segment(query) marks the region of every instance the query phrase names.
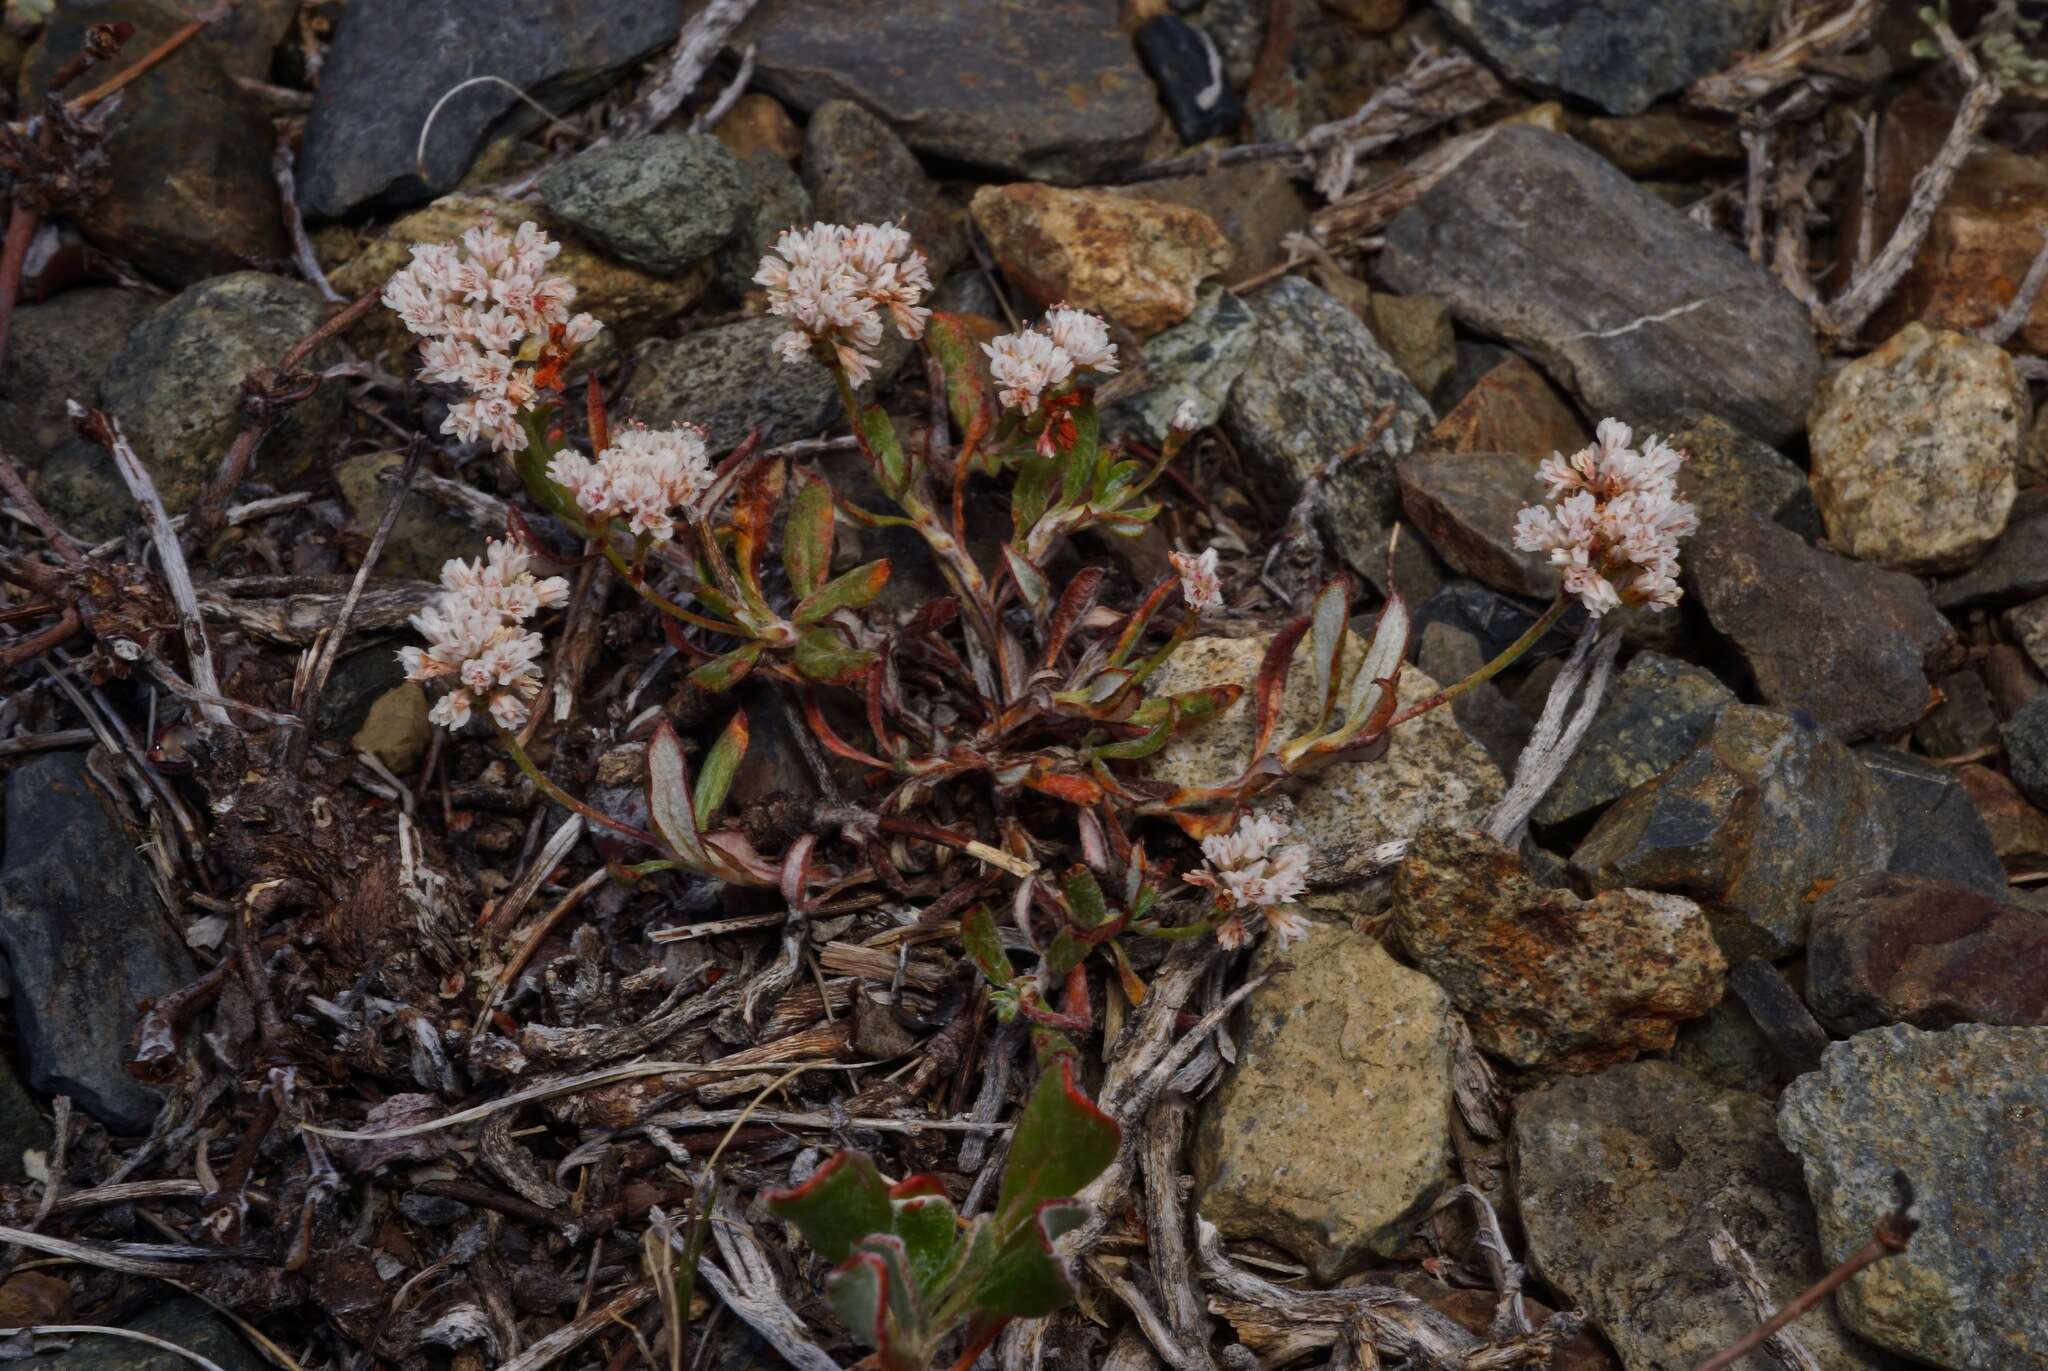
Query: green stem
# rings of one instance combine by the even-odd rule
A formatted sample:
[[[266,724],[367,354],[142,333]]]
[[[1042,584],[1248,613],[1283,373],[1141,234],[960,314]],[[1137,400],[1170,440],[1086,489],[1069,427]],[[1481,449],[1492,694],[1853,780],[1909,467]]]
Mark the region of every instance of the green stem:
[[[599,538],[599,546],[606,559],[637,594],[661,612],[686,623],[728,636],[746,636],[734,625],[713,620],[684,609],[661,595],[646,584],[642,573],[629,566],[607,536]]]
[[[500,728],[500,738],[507,752],[519,768],[549,799],[589,821],[610,829],[628,838],[659,850],[664,846],[651,834],[617,821],[570,795],[541,771],[520,743],[514,732]]]
[[[1513,643],[1495,658],[1459,682],[1438,692],[1397,715],[1386,725],[1387,729],[1448,703],[1504,671],[1534,646],[1563,615],[1572,603],[1572,598],[1561,592],[1553,604]]]

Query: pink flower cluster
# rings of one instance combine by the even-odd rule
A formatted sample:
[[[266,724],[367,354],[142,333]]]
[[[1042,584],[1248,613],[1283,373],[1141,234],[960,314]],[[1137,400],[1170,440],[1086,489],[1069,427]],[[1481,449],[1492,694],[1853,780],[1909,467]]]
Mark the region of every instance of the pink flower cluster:
[[[998,337],[981,347],[989,359],[991,376],[998,382],[1000,402],[1028,416],[1036,411],[1046,390],[1058,391],[1078,369],[1112,375],[1118,368],[1116,348],[1101,317],[1061,304],[1053,305],[1045,314],[1043,334],[1033,327]]]
[[[847,226],[818,222],[807,230],[785,229],[772,252],[761,259],[754,281],[767,290],[770,314],[787,319],[794,327],[777,338],[775,347],[786,361],[799,362],[813,358],[815,343],[828,345],[853,386],[868,381],[875,364],[872,352],[882,341],[882,313],[887,312],[904,339],[921,338],[930,310],[918,304],[932,285],[924,256],[913,248],[909,233],[893,224]]]
[[[540,634],[523,629],[523,623],[544,608],[564,602],[570,589],[563,577],[537,578],[529,571],[529,556],[509,542],[491,541],[481,562],[451,559],[442,567],[442,591],[409,621],[429,642],[426,648],[407,646],[398,653],[409,679],[423,683],[452,678],[452,689],[437,702],[430,714],[432,723],[455,730],[469,722],[474,704],[482,702],[498,725],[509,729],[523,725],[541,685],[538,661],[544,648]]]
[[[602,326],[588,314],[569,314],[576,290],[566,279],[544,273],[561,248],[531,221],[509,236],[489,222],[467,230],[459,243],[415,244],[410,264],[393,275],[381,298],[421,338],[422,377],[430,381],[460,383],[469,393],[453,405],[441,429],[465,442],[481,438],[497,451],[517,452],[529,442],[517,416],[537,398],[529,339],[537,337],[553,349],[570,350],[595,337]]]
[[[1551,563],[1563,568],[1563,587],[1597,617],[1624,604],[1644,604],[1657,611],[1677,605],[1682,593],[1677,584],[1679,542],[1699,528],[1695,507],[1677,496],[1676,475],[1686,455],[1653,436],[1639,450],[1631,446],[1631,427],[1609,417],[1598,424],[1596,442],[1568,458],[1556,453],[1539,465],[1538,476],[1549,488],[1549,504],[1521,509],[1515,527],[1515,544],[1520,549],[1547,553]]]
[[[1219,607],[1222,603],[1222,593],[1218,572],[1218,552],[1213,546],[1197,556],[1176,552],[1169,553],[1169,560],[1179,575],[1184,598],[1190,610],[1199,613]]]
[[[1309,920],[1291,903],[1306,890],[1309,853],[1306,845],[1282,842],[1290,830],[1284,822],[1262,813],[1242,817],[1230,833],[1203,838],[1202,849],[1210,869],[1187,874],[1187,882],[1214,890],[1218,907],[1229,915],[1217,931],[1218,942],[1228,949],[1243,948],[1251,933],[1243,917],[1247,911],[1260,915],[1284,947],[1306,937]]]
[[[652,430],[636,423],[612,435],[611,443],[594,461],[567,447],[551,459],[548,473],[595,523],[614,518],[624,518],[633,534],[667,542],[673,535],[676,510],[688,510],[710,485],[713,476],[702,429],[682,424],[666,430]]]

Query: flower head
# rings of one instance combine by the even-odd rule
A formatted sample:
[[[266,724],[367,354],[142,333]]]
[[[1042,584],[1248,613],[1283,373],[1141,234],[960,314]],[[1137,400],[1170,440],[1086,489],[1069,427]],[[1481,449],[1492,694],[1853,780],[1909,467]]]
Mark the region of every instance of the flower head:
[[[921,338],[930,311],[918,303],[932,287],[925,258],[913,247],[909,233],[893,224],[836,225],[819,222],[807,230],[791,229],[780,234],[773,252],[762,258],[754,280],[768,292],[770,314],[788,319],[794,327],[777,338],[775,348],[786,362],[811,358],[815,344],[827,345],[853,385],[865,383],[875,366],[872,351],[882,340],[882,315],[886,313],[905,339]]]
[[[1217,906],[1229,916],[1218,929],[1219,940],[1227,947],[1240,947],[1250,938],[1245,916],[1260,915],[1284,947],[1307,935],[1307,920],[1291,903],[1306,890],[1309,855],[1306,845],[1283,842],[1289,831],[1287,824],[1266,814],[1253,814],[1240,819],[1231,832],[1202,839],[1202,848],[1209,867],[1187,875],[1187,881],[1214,890]]]
[[[1557,453],[1539,465],[1538,477],[1548,487],[1550,504],[1523,508],[1517,516],[1514,538],[1518,549],[1547,553],[1551,563],[1563,569],[1563,587],[1597,617],[1624,604],[1644,604],[1657,611],[1676,605],[1682,593],[1677,583],[1679,542],[1699,527],[1695,507],[1678,496],[1675,477],[1686,456],[1654,436],[1636,450],[1630,426],[1609,417],[1598,424],[1595,443],[1567,458]]]
[[[465,441],[483,440],[499,451],[516,452],[527,447],[528,437],[517,416],[537,398],[536,373],[556,366],[600,331],[602,325],[588,314],[569,314],[576,288],[565,279],[543,274],[561,247],[530,221],[509,236],[487,221],[464,232],[459,243],[415,244],[411,262],[388,280],[381,299],[421,338],[422,376],[429,381],[461,384],[467,395],[451,406],[441,430]]]
[[[1028,416],[1038,410],[1044,392],[1060,388],[1076,370],[1112,374],[1118,370],[1116,346],[1109,341],[1106,323],[1095,315],[1057,303],[1046,312],[1043,334],[1032,326],[981,345],[989,360],[991,374],[998,383],[1000,402]]]
[[[651,430],[637,423],[613,434],[611,444],[593,460],[567,448],[552,457],[548,473],[596,523],[615,517],[626,521],[632,533],[664,542],[673,536],[675,511],[689,509],[711,484],[712,474],[702,429],[682,424],[666,430]]]
[[[541,683],[538,662],[544,647],[540,635],[520,626],[542,608],[564,603],[570,587],[563,577],[537,578],[529,569],[529,555],[509,542],[492,541],[481,561],[448,560],[442,569],[442,590],[410,620],[429,645],[404,647],[398,654],[409,679],[423,683],[446,680],[452,685],[430,713],[431,722],[452,729],[465,725],[480,701],[500,725],[509,729],[524,724]]]
[[[1222,593],[1218,573],[1218,554],[1213,546],[1197,556],[1176,552],[1169,553],[1169,560],[1179,574],[1184,598],[1191,611],[1202,612],[1219,607],[1222,603]]]

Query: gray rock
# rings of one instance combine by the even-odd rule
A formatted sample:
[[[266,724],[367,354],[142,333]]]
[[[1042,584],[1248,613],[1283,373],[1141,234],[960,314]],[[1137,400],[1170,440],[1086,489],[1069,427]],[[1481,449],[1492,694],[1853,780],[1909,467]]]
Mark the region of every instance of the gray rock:
[[[1900,1021],[1930,1029],[1965,1022],[2048,1027],[2048,916],[2004,901],[2004,889],[1991,894],[1932,876],[1876,874],[1835,885],[1814,907],[1806,968],[1807,996],[1815,1012],[1839,1032],[1852,1033]]]
[[[345,12],[323,68],[300,157],[299,197],[304,211],[313,218],[340,218],[371,208],[416,205],[455,188],[483,143],[526,111],[516,92],[499,83],[481,83],[463,90],[440,109],[426,143],[424,181],[415,167],[419,135],[434,105],[455,86],[472,76],[493,75],[556,110],[606,86],[632,64],[675,40],[681,20],[676,8],[627,0],[586,0],[569,7],[552,0],[502,0],[485,7],[462,0],[355,0]]]
[[[2006,877],[1987,826],[1952,770],[1891,747],[1868,745],[1857,752],[1889,798],[1896,818],[1897,841],[1885,870],[1895,874],[1935,877],[1996,897],[2004,894]]]
[[[178,1296],[120,1324],[128,1330],[149,1334],[207,1359],[225,1371],[263,1371],[270,1364],[244,1341],[230,1324],[197,1299]],[[44,1371],[189,1371],[192,1363],[175,1353],[130,1339],[88,1334],[76,1336],[64,1353],[36,1358],[36,1365]]]
[[[1517,83],[1586,99],[1616,115],[1638,114],[1662,97],[1678,92],[1696,79],[1727,67],[1738,54],[1758,47],[1773,7],[1765,0],[1607,0],[1561,5],[1545,0],[1436,0],[1437,13]]]
[[[1944,698],[1915,728],[1913,737],[1921,752],[1934,757],[1953,757],[1997,745],[2000,721],[1980,672],[1968,667],[1940,677],[1936,684]]]
[[[1541,494],[1534,463],[1527,457],[1503,452],[1414,453],[1400,462],[1397,470],[1403,513],[1452,569],[1513,595],[1546,601],[1557,593],[1561,574],[1544,553],[1521,550],[1513,542],[1517,511]]]
[[[617,259],[658,275],[677,276],[735,238],[746,218],[748,184],[737,160],[724,144],[708,134],[660,134],[610,146],[562,162],[541,176],[536,186],[553,216]]]
[[[1398,499],[1395,468],[1435,422],[1428,403],[1363,324],[1335,298],[1298,277],[1286,277],[1250,298],[1261,332],[1249,362],[1230,394],[1223,422],[1257,479],[1270,482],[1270,498],[1277,507],[1292,504],[1304,482],[1321,464],[1363,440],[1383,406],[1394,405],[1395,416],[1373,449],[1349,459],[1323,489],[1322,521],[1333,550],[1382,592],[1386,591],[1386,544]]]
[[[788,0],[758,8],[734,39],[757,44],[756,84],[799,110],[810,112],[834,99],[854,100],[878,113],[918,152],[1019,177],[1080,185],[1137,162],[1159,117],[1156,92],[1138,63],[1114,0],[1054,0],[1030,5],[1003,0],[906,0],[886,6],[849,6],[834,0]]]
[[[1819,520],[1805,471],[1768,444],[1742,433],[1717,417],[1692,411],[1678,417],[1667,436],[1668,443],[1688,453],[1678,478],[1681,496],[1694,503],[1702,522],[1751,515],[1779,522],[1810,539],[1819,536]]]
[[[1759,1094],[1783,1080],[1785,1074],[1778,1054],[1750,1013],[1737,997],[1726,996],[1703,1016],[1683,1024],[1669,1060],[1715,1086]]]
[[[0,442],[15,461],[32,468],[73,436],[65,406],[69,399],[91,404],[98,394],[102,375],[133,329],[156,304],[147,293],[102,287],[66,291],[45,302],[21,305],[14,316],[10,344],[0,376]]]
[[[1594,413],[1641,419],[1694,407],[1723,416],[1766,441],[1786,440],[1801,430],[1820,364],[1807,311],[1743,253],[1637,185],[1599,156],[1563,135],[1527,126],[1503,130],[1388,226],[1380,269],[1396,290],[1442,297],[1461,324],[1523,347]]]
[[[1782,1098],[1778,1131],[1803,1163],[1827,1259],[1834,1263],[1869,1241],[1876,1222],[1896,1205],[1892,1177],[1902,1171],[1915,1188],[1921,1225],[1906,1251],[1870,1266],[1835,1293],[1835,1306],[1847,1325],[1876,1343],[1951,1371],[2035,1368],[2048,1362],[2048,1128],[2048,1029],[1966,1025],[1933,1033],[1895,1024],[1832,1045],[1820,1070],[1794,1082]]]
[[[2004,531],[1969,570],[1933,583],[1933,600],[1938,607],[1948,612],[1981,605],[2006,606],[2048,594],[2048,489],[2020,493]]]
[[[1723,707],[1736,696],[1705,669],[1651,652],[1641,652],[1616,679],[1563,774],[1534,811],[1533,822],[1543,826],[1568,825],[1586,818],[1677,763],[1711,730]]]
[[[820,219],[848,224],[893,222],[907,230],[927,257],[932,278],[937,281],[967,254],[963,228],[943,204],[939,190],[914,155],[885,121],[852,100],[831,100],[816,109],[804,133],[803,180]]]
[[[474,559],[483,556],[487,540],[484,534],[450,514],[444,507],[419,492],[409,492],[375,570],[381,575],[421,581],[438,581],[443,565],[452,558]],[[404,454],[399,452],[370,453],[354,456],[334,466],[334,480],[348,510],[364,533],[376,528],[389,506],[394,489],[383,478],[404,465]]]
[[[1103,410],[1103,427],[1114,436],[1135,436],[1155,446],[1164,440],[1180,404],[1192,401],[1200,427],[1217,423],[1232,387],[1248,363],[1260,331],[1253,313],[1237,295],[1214,286],[1203,289],[1189,318],[1144,341],[1142,348],[1144,387],[1110,402]]]
[[[1908,729],[1919,719],[1929,700],[1930,677],[1954,666],[1955,631],[1930,601],[1924,584],[1911,576],[1843,558],[1810,546],[1791,530],[1751,517],[1725,519],[1703,527],[1685,549],[1685,562],[1699,600],[1714,628],[1733,641],[1754,674],[1759,692],[1771,704],[1805,710],[1830,731],[1848,740]]]
[[[1504,774],[1511,774],[1533,728],[1533,720],[1490,681],[1483,681],[1453,700],[1449,706],[1460,727],[1484,748]],[[1425,673],[1442,683],[1466,679],[1486,663],[1477,638],[1463,627],[1441,620],[1427,624],[1417,638],[1416,661]]]
[[[1529,1260],[1540,1277],[1584,1307],[1630,1371],[1683,1371],[1736,1340],[1757,1322],[1742,1287],[1712,1256],[1708,1245],[1716,1231],[1726,1229],[1751,1256],[1774,1304],[1784,1304],[1824,1272],[1814,1218],[1794,1157],[1773,1136],[1772,1106],[1754,1094],[1714,1088],[1678,1067],[1664,1062],[1634,1062],[1594,1076],[1570,1079],[1518,1099],[1511,1143],[1515,1194],[1528,1236]],[[1883,1364],[1873,1351],[1858,1344],[1824,1307],[1800,1322],[1798,1336],[1823,1371],[1851,1371]]]
[[[2006,751],[2008,767],[2012,779],[2029,801],[2042,808],[2048,808],[2048,691],[2036,695],[2006,723],[2001,734]]]
[[[1112,190],[1132,198],[1181,204],[1207,214],[1232,245],[1231,279],[1238,279],[1271,269],[1290,257],[1283,240],[1290,234],[1307,230],[1309,215],[1300,190],[1281,162],[1276,160],[1241,164],[1195,175],[1147,181]]]
[[[653,425],[690,421],[703,427],[714,452],[734,445],[755,427],[762,431],[764,445],[786,442],[816,435],[841,412],[831,373],[823,365],[783,363],[772,351],[773,339],[783,331],[782,320],[759,317],[694,332],[679,339],[652,343],[644,349],[633,396],[639,417]]]
[[[1191,1153],[1199,1213],[1229,1236],[1270,1241],[1308,1263],[1317,1281],[1333,1281],[1377,1255],[1392,1255],[1444,1183],[1450,1158],[1451,1044],[1447,998],[1430,978],[1400,966],[1372,939],[1347,927],[1315,923],[1305,942],[1285,958],[1291,967],[1250,996],[1236,1062],[1201,1110]],[[1263,966],[1277,959],[1270,940],[1258,955]]]
[[[1729,976],[1729,989],[1733,997],[1742,1003],[1752,1022],[1791,1077],[1816,1068],[1829,1041],[1827,1033],[1777,967],[1766,960],[1753,959],[1737,966]]]
[[[1803,945],[1811,902],[1831,884],[1885,867],[1897,838],[1892,807],[1883,788],[1856,755],[1799,717],[1732,702],[1724,707],[1711,733],[1677,765],[1611,806],[1572,855],[1573,870],[1598,888],[1635,887],[1684,893],[1706,906],[1723,949],[1733,960],[1784,955]]]
[[[30,1087],[67,1095],[116,1133],[144,1133],[156,1116],[161,1098],[127,1074],[124,1064],[142,1000],[187,984],[193,973],[190,959],[169,923],[135,842],[88,777],[83,753],[41,755],[21,764],[7,778],[5,859],[0,861],[0,942],[11,971],[13,1012]]]
[[[784,229],[807,227],[816,217],[809,193],[789,163],[772,151],[762,150],[742,159],[739,164],[745,186],[744,207],[738,230],[731,243],[714,254],[714,276],[717,284],[728,296],[739,297],[756,288],[753,279],[762,257],[770,252]],[[935,309],[940,307],[935,300],[927,302]]]
[[[188,289],[137,326],[106,371],[99,400],[119,420],[172,514],[186,510],[211,479],[240,425],[241,384],[254,365],[275,366],[282,354],[327,318],[327,306],[310,284],[251,271],[212,278]],[[256,469],[271,479],[297,474],[325,451],[339,423],[343,402],[341,387],[328,383],[295,407],[259,450]],[[340,361],[339,345],[329,344],[316,351],[305,365],[316,370]]]

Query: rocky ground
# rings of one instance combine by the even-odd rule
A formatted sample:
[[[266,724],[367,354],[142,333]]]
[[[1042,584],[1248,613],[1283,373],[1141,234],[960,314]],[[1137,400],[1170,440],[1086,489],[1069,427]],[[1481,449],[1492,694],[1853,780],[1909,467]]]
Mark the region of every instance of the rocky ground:
[[[686,1211],[713,1147],[736,1210],[847,1144],[974,1203],[1034,1067],[959,947],[949,868],[901,843],[902,890],[790,922],[775,899],[700,879],[604,880],[617,856],[477,739],[438,734],[393,656],[439,568],[533,511],[504,462],[439,432],[447,396],[417,382],[407,333],[378,307],[320,327],[428,244],[487,220],[543,224],[602,337],[585,355],[619,414],[703,425],[713,451],[841,434],[830,374],[775,363],[754,265],[784,226],[900,222],[929,259],[939,308],[1007,327],[1060,299],[1109,319],[1127,365],[1099,394],[1109,432],[1156,445],[1184,405],[1200,424],[1144,537],[1084,540],[1057,577],[1097,564],[1127,605],[1183,550],[1221,549],[1228,607],[1159,674],[1157,690],[1252,680],[1270,639],[1332,575],[1352,578],[1362,634],[1395,589],[1416,612],[1403,703],[1468,676],[1519,636],[1558,592],[1558,570],[1511,539],[1540,461],[1612,415],[1689,453],[1679,485],[1700,510],[1676,612],[1618,611],[1621,662],[1574,755],[1511,846],[1477,831],[1510,783],[1584,618],[1576,609],[1510,670],[1274,800],[1313,854],[1305,944],[1138,951],[1140,975],[1185,997],[1169,1033],[1265,977],[1131,1131],[1144,1156],[1082,1264],[1082,1306],[1012,1330],[988,1357],[1006,1367],[1695,1367],[1867,1243],[1909,1179],[1920,1230],[1740,1366],[2040,1371],[2048,1361],[2048,439],[2029,387],[2048,378],[2041,208],[2048,193],[2048,56],[2034,3],[1710,0],[918,0],[685,4],[702,71],[679,65],[675,5],[567,0],[9,0],[0,63],[15,119],[0,157],[13,215],[0,294],[20,285],[0,368],[0,448],[13,467],[0,563],[7,1045],[0,1063],[0,1327],[103,1325],[167,1340],[214,1367],[678,1366],[641,1252],[652,1210]],[[652,617],[594,566],[562,631],[564,717],[534,747],[552,776],[616,815],[644,805],[642,743],[657,716],[708,748],[728,710],[688,687]],[[851,1365],[862,1355],[817,1295],[822,1265],[758,1210],[695,1300],[690,1366]],[[737,692],[755,733],[732,802],[758,846],[779,852],[843,799],[783,688],[756,680]],[[182,534],[219,681],[209,695],[134,495],[105,448],[74,431],[67,400],[116,417]],[[42,115],[51,78],[108,22],[133,30],[67,97],[182,39],[83,125]],[[893,559],[880,613],[901,621],[945,590],[914,536],[844,526],[835,562]],[[1249,699],[1144,764],[1147,776],[1189,783],[1243,766],[1254,743]],[[1083,1057],[1108,1092],[1148,1022],[1114,976],[1100,977]],[[177,1354],[113,1336],[36,1333],[47,1366],[173,1366]],[[905,418],[932,412],[924,370],[893,340],[872,391]],[[422,460],[345,632],[331,633],[412,449]],[[796,450],[859,502],[867,477],[845,441]],[[386,1130],[476,1114],[398,1138],[324,1141],[297,1123]],[[742,1124],[734,1115],[791,1061],[821,1061]],[[1030,833],[1047,867],[1076,859],[1069,818]],[[1281,712],[1313,718],[1314,681],[1298,661]],[[967,512],[1002,537],[1007,513],[992,482]],[[717,1070],[585,1078],[647,1058]],[[779,1308],[818,1362],[768,1332]]]

